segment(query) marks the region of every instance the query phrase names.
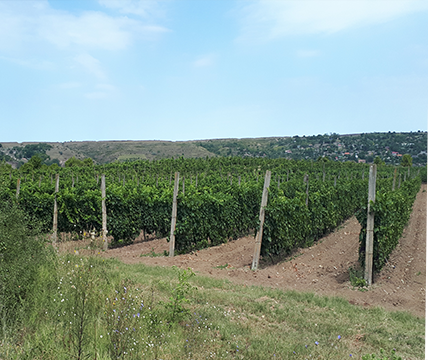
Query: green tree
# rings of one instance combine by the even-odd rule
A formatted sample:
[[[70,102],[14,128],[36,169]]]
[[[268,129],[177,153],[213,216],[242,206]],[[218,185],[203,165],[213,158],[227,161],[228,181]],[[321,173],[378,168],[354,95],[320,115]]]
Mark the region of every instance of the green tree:
[[[43,163],[43,159],[38,155],[33,155],[30,160],[29,160],[27,164],[30,164],[34,170],[39,169],[40,169]]]
[[[73,156],[72,158],[68,159],[65,163],[65,167],[79,167],[83,165],[83,163],[82,161],[78,159]]]
[[[376,156],[374,159],[373,163],[377,165],[385,165],[385,162],[383,161],[382,160],[379,156]]]
[[[400,165],[406,167],[408,167],[412,166],[412,156],[409,154],[404,154],[402,157]]]
[[[94,165],[93,161],[89,156],[87,159],[86,157],[83,161],[83,165],[85,166],[92,167]]]
[[[317,162],[328,162],[331,160],[326,156],[320,156],[317,158]]]

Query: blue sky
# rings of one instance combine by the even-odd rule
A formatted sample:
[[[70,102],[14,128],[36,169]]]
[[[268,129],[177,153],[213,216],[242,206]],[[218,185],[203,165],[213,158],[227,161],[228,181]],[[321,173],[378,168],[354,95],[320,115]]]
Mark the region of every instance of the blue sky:
[[[427,131],[428,99],[428,0],[307,0],[303,1],[163,0],[0,0],[0,141],[163,140],[185,140],[214,138],[283,136],[384,131]]]

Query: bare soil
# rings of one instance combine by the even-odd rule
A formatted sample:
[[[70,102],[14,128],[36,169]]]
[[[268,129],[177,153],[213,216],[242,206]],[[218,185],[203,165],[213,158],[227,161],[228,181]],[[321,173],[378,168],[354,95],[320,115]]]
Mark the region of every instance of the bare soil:
[[[262,268],[256,271],[250,270],[254,248],[254,237],[249,236],[218,246],[198,251],[191,254],[179,255],[172,258],[161,256],[149,256],[154,253],[159,255],[170,249],[166,239],[158,239],[147,241],[140,240],[132,245],[115,249],[111,249],[100,256],[113,257],[129,264],[142,263],[155,266],[176,266],[184,268],[190,267],[197,273],[217,278],[226,279],[238,284],[267,286],[282,289],[313,292],[320,295],[337,296],[345,298],[352,304],[364,306],[381,306],[388,310],[396,310],[407,311],[419,317],[425,317],[426,240],[427,200],[427,185],[423,184],[416,198],[410,220],[397,247],[391,255],[389,262],[379,274],[375,274],[373,286],[365,292],[351,286],[348,268],[358,265],[358,241],[360,226],[355,216],[348,220],[334,232],[320,240],[312,247],[297,250],[292,256],[279,263],[271,265],[270,259],[265,259]]]

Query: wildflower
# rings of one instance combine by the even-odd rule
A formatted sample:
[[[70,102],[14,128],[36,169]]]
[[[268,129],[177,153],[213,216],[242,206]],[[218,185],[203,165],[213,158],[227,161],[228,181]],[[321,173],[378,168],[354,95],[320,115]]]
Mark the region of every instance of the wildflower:
[[[338,337],[339,341],[341,338],[340,334]]]
[[[315,341],[315,345],[319,345],[319,342],[317,341]]]

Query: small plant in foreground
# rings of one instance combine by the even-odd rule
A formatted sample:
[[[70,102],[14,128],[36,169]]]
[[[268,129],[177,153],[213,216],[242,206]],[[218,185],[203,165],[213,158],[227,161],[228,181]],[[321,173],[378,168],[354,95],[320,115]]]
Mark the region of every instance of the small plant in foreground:
[[[190,312],[183,305],[189,302],[189,299],[186,297],[193,288],[189,281],[191,277],[195,276],[195,274],[190,268],[182,270],[174,266],[173,267],[177,274],[179,283],[172,291],[171,296],[168,303],[165,304],[166,309],[168,312],[167,316],[170,323],[174,323],[182,321],[188,314]]]
[[[363,271],[352,267],[351,267],[347,270],[349,271],[350,281],[353,287],[356,287],[361,289],[365,287],[367,285],[366,281],[363,277]]]
[[[379,357],[374,354],[367,354],[362,356],[362,360],[401,360],[403,359],[395,354],[395,349],[391,351],[391,355],[389,356],[386,355],[384,350],[382,349],[380,349],[380,357]]]
[[[57,308],[57,319],[62,326],[64,333],[63,339],[65,348],[79,360],[90,356],[94,349],[90,349],[89,345],[96,341],[90,324],[97,318],[100,307],[98,299],[99,293],[100,272],[93,259],[94,258],[83,258],[79,260],[72,257],[67,257],[63,263],[66,274],[60,279],[56,295],[54,300]]]

